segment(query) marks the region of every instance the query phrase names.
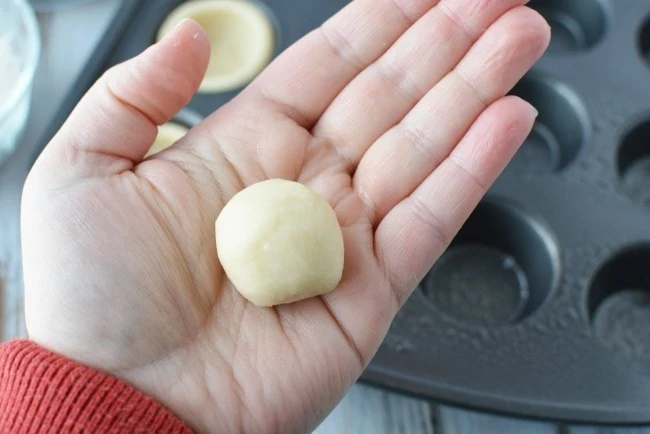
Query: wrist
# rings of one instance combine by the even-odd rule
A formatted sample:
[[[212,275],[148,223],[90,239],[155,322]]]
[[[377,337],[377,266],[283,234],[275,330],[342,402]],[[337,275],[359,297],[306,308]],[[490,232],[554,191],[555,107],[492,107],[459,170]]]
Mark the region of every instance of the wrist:
[[[84,431],[99,432],[145,429],[164,432],[192,432],[178,418],[150,397],[115,377],[73,361],[50,351],[29,340],[16,340],[0,345],[0,406],[3,410],[0,416],[0,430],[14,431],[24,429],[27,423],[48,432],[53,431],[66,432],[72,424]]]

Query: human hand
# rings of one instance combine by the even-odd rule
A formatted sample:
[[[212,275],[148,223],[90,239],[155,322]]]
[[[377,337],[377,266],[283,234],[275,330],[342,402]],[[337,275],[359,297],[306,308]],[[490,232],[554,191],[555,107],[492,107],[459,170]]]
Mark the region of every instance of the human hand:
[[[505,95],[542,54],[549,42],[549,28],[538,14],[522,6],[526,0],[382,0],[357,0],[284,53],[233,101],[215,112],[169,149],[144,160],[156,134],[156,126],[164,123],[189,101],[202,79],[209,57],[208,40],[196,24],[187,20],[164,40],[137,57],[108,71],[90,90],[40,156],[25,184],[22,215],[26,315],[29,338],[46,348],[116,376],[149,394],[199,432],[302,432],[312,430],[339,401],[376,352],[397,311],[442,252],[529,133],[536,113],[525,101]],[[217,260],[213,223],[226,202],[242,188],[270,177],[297,180],[316,190],[335,208],[345,238],[345,271],[340,285],[331,294],[273,308],[259,308],[245,301],[231,285]]]

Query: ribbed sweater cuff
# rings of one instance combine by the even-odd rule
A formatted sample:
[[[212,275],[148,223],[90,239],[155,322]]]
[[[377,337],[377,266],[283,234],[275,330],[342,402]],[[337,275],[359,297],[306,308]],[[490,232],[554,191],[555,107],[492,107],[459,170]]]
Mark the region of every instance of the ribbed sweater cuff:
[[[181,421],[155,401],[138,390],[114,377],[79,364],[49,351],[28,340],[15,340],[0,345],[0,432],[23,433],[106,433],[120,432],[192,433]]]

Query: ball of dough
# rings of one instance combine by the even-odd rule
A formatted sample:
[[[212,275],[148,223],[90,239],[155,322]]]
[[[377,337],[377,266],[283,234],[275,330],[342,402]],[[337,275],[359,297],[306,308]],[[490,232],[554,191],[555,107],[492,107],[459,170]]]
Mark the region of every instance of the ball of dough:
[[[243,297],[258,306],[271,306],[293,302],[331,292],[338,284],[342,277],[344,261],[344,245],[342,231],[332,206],[314,191],[299,183],[285,180],[273,179],[255,184],[241,191],[228,202],[216,220],[215,226],[218,257],[228,277]]]

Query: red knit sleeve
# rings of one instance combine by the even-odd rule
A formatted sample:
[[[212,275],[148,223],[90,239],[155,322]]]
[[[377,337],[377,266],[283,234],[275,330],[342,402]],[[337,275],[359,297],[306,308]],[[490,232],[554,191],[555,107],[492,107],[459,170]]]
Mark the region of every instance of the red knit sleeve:
[[[0,345],[0,433],[124,433],[128,432],[149,433],[191,433],[190,429],[171,413],[145,394],[116,378],[94,370],[48,351],[29,340],[15,340]]]

